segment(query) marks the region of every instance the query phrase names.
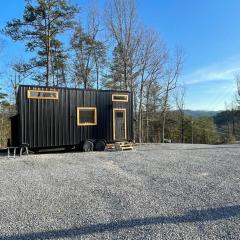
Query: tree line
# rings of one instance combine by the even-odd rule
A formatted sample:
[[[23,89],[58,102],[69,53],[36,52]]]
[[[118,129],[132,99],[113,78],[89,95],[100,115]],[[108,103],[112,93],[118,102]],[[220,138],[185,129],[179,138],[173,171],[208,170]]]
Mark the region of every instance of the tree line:
[[[240,141],[240,75],[238,72],[236,75],[235,73],[236,87],[236,93],[234,96],[232,101],[229,104],[225,103],[226,107],[225,111],[223,111],[217,114],[214,118],[219,134],[220,141],[223,142],[231,142]]]

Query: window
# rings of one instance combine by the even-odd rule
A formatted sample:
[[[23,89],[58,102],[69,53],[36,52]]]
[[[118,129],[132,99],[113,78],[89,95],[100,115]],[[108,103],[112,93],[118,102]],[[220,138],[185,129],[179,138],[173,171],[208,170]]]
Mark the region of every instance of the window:
[[[56,91],[39,90],[38,90],[27,90],[27,98],[30,99],[53,99],[57,100],[58,98],[58,92]]]
[[[128,102],[128,95],[126,94],[112,94],[112,101],[119,102]]]
[[[118,118],[123,118],[124,114],[125,113],[121,111],[117,111],[116,116]]]
[[[77,110],[77,125],[80,126],[88,126],[97,125],[97,111],[95,107],[78,107]]]

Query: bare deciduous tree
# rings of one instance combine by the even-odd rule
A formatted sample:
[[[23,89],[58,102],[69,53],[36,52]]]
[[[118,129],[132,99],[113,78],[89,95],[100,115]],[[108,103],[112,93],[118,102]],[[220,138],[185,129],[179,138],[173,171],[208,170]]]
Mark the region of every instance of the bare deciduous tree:
[[[83,83],[85,89],[93,86],[96,79],[97,89],[99,84],[99,76],[100,68],[103,68],[105,61],[106,49],[103,41],[98,39],[98,35],[101,30],[100,27],[100,20],[98,11],[96,5],[90,5],[87,16],[87,20],[86,29],[83,28],[81,22],[79,22],[77,27],[76,27],[73,35],[71,41],[71,46],[74,51],[75,55],[75,65],[74,63],[75,72],[74,76],[76,83],[75,85]],[[93,74],[94,76],[94,70],[96,74],[96,78],[94,79]]]
[[[180,142],[183,143],[184,143],[184,122],[185,112],[184,114],[185,106],[185,98],[186,88],[183,84],[182,86],[179,86],[178,91],[177,91],[175,96],[176,106],[178,111],[180,123]]]
[[[177,83],[179,76],[180,75],[183,62],[183,52],[181,49],[177,49],[173,60],[171,60],[169,65],[166,71],[164,78],[165,79],[164,83],[162,101],[161,108],[162,106],[162,141],[163,143],[165,139],[165,135],[166,115],[169,108],[169,103],[170,93],[177,87]]]
[[[25,61],[21,59],[21,60],[16,61],[16,62],[11,64],[11,68],[13,72],[13,74],[10,78],[11,83],[14,95],[16,101],[17,95],[17,93],[19,85],[23,83],[24,80],[31,76],[32,72],[32,67],[31,65],[24,62]]]
[[[124,83],[125,90],[133,90],[135,77],[134,70],[136,66],[136,54],[138,49],[139,43],[139,25],[135,0],[109,0],[106,5],[105,12],[105,20],[107,29],[111,36],[114,40],[121,51],[120,50],[120,55],[123,67]]]
[[[159,84],[159,83],[158,79],[153,77],[154,78],[150,78],[145,84],[145,88],[146,88],[145,92],[145,96],[146,116],[146,138],[145,136],[146,142],[149,142],[150,136],[149,131],[150,133],[150,119],[152,123],[156,119],[158,122],[157,117],[157,112],[159,105],[159,95],[161,91],[161,87]],[[151,134],[152,138],[153,138],[153,136],[156,140],[156,137]],[[151,120],[150,118],[151,115]],[[151,140],[152,141],[153,139],[151,139]]]
[[[139,91],[138,118],[138,130],[139,142],[142,142],[142,133],[143,103],[144,91],[148,90],[150,89],[146,89],[146,82],[149,82],[150,86],[155,80],[160,78],[163,73],[163,65],[165,64],[167,56],[167,52],[164,44],[159,38],[158,34],[152,30],[143,29],[141,36],[140,46],[139,51],[139,81],[138,83],[139,87]]]
[[[236,99],[239,109],[240,107],[240,73],[236,74],[235,76],[237,87]]]

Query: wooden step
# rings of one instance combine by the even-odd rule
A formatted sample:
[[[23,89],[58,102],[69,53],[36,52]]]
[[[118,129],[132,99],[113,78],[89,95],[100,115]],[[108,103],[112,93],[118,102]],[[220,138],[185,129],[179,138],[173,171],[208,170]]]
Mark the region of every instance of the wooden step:
[[[132,145],[130,144],[126,144],[124,145],[120,145],[120,147],[132,147]]]
[[[129,150],[133,150],[133,147],[129,146],[130,147],[122,147],[122,151]]]
[[[115,147],[117,151],[132,150],[133,149],[131,143],[127,142],[116,142],[115,145]]]
[[[105,150],[115,150],[115,144],[107,144]]]
[[[115,144],[107,144],[106,147],[109,148],[115,148]]]
[[[111,151],[113,150],[118,151],[133,150],[133,148],[132,143],[128,142],[117,142],[113,144],[108,144],[107,143],[106,148],[105,150],[107,151]]]

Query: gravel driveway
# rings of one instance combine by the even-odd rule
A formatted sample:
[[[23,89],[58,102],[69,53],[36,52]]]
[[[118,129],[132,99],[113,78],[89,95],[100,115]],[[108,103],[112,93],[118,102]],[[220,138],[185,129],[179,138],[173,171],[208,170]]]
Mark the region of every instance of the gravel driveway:
[[[195,239],[240,239],[240,145],[227,145],[215,146],[205,145],[154,144],[138,146],[133,152],[107,152],[44,154],[12,159],[0,156],[0,240],[62,239]]]

